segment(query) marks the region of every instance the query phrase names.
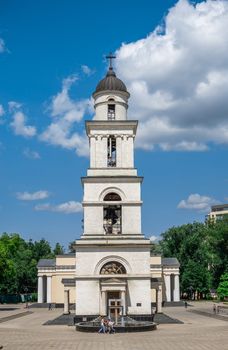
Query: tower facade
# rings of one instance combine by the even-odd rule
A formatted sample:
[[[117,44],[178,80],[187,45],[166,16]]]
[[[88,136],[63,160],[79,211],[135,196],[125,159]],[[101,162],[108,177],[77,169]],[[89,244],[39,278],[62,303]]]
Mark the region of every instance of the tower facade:
[[[138,176],[134,164],[134,141],[136,134],[138,121],[127,119],[128,100],[130,96],[124,83],[116,77],[111,64],[110,64],[106,77],[99,82],[93,95],[94,101],[95,114],[92,121],[86,121],[86,130],[90,146],[90,166],[87,172],[87,176],[82,178],[82,183],[84,190],[83,204],[84,212],[84,231],[80,240],[76,240],[76,315],[110,315],[146,315],[151,314],[151,287],[150,264],[150,241],[144,237],[141,231],[141,189],[142,177]]]

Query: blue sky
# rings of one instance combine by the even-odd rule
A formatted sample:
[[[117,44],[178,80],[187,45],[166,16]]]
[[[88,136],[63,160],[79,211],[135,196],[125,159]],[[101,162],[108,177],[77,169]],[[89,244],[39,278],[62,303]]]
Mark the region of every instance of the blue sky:
[[[82,214],[79,202],[83,199],[80,177],[85,175],[88,165],[87,144],[84,132],[84,119],[92,119],[91,95],[100,79],[104,76],[107,67],[104,57],[109,51],[116,52],[117,58],[115,63],[117,75],[125,82],[131,94],[129,113],[129,119],[139,119],[140,124],[136,143],[135,162],[139,175],[145,176],[142,191],[143,206],[142,213],[143,232],[147,236],[157,236],[169,227],[197,220],[203,221],[210,205],[228,201],[227,147],[228,143],[227,98],[228,65],[227,61],[228,45],[226,30],[228,23],[228,5],[226,1],[197,1],[190,3],[186,0],[174,1],[118,1],[114,3],[85,1],[32,1],[0,1],[0,232],[19,232],[24,238],[37,240],[43,237],[53,244],[58,241],[66,247],[68,243],[82,234],[81,224]]]

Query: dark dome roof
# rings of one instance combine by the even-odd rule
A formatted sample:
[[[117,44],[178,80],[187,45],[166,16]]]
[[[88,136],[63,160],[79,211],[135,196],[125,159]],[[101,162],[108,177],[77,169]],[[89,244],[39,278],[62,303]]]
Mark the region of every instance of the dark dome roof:
[[[117,78],[115,72],[114,72],[112,67],[109,67],[109,69],[106,75],[106,77],[99,82],[94,93],[94,94],[103,91],[110,90],[127,92],[127,89],[125,85],[121,80]]]

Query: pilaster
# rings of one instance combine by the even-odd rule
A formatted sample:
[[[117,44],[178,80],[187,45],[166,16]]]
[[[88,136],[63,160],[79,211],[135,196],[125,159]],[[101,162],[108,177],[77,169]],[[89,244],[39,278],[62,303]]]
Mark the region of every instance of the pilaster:
[[[165,283],[165,287],[166,301],[169,302],[171,301],[171,288],[170,275],[166,274],[164,277]]]
[[[179,276],[177,273],[174,278],[174,301],[176,302],[180,301],[180,293],[179,280]]]
[[[43,303],[43,276],[38,276],[38,303]]]
[[[47,276],[47,303],[51,303],[52,301],[52,278],[51,276]]]

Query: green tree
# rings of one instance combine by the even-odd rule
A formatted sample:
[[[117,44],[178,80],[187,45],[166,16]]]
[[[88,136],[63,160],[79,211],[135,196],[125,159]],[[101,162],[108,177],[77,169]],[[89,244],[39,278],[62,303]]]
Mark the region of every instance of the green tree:
[[[212,221],[208,223],[207,228],[208,226],[208,237],[210,249],[211,261],[210,267],[212,275],[213,286],[217,289],[220,279],[221,275],[228,271],[228,214],[221,219],[217,219],[216,222]]]
[[[162,252],[162,248],[159,242],[158,243],[152,242],[151,245],[150,252],[152,255],[156,255],[159,254],[159,256]]]
[[[40,258],[45,258],[54,257],[49,243],[43,239],[38,242],[34,242],[31,240],[27,242],[17,234],[11,234],[3,233],[0,237],[0,294],[7,294],[24,293],[25,291],[32,292],[36,290],[37,280],[37,263]]]
[[[60,245],[61,244],[57,242],[54,249],[53,250],[54,255],[60,255],[64,254],[64,247]]]
[[[210,274],[208,268],[211,256],[210,256],[207,227],[202,223],[195,222],[193,223],[171,228],[162,234],[162,239],[160,243],[164,257],[176,257],[180,263],[180,284],[182,292],[189,293],[189,289],[195,295],[196,291],[200,294],[205,293],[210,290],[211,282]]]
[[[73,241],[69,243],[68,248],[69,253],[75,253],[75,247],[74,249],[75,241]]]
[[[219,285],[217,291],[218,295],[222,300],[226,297],[228,297],[228,273],[226,273],[221,276]]]
[[[186,292],[187,292],[189,298],[191,298],[195,299],[196,297],[196,292],[198,297],[202,298],[204,293],[205,294],[208,292],[211,281],[211,278],[209,270],[204,266],[203,266],[197,262],[192,260],[189,260],[184,269],[181,278],[182,289]]]
[[[33,257],[37,262],[42,258],[52,258],[55,256],[53,255],[51,247],[48,241],[42,238],[40,241],[35,241],[34,243],[31,239],[29,242],[30,248],[31,249],[33,253]]]

